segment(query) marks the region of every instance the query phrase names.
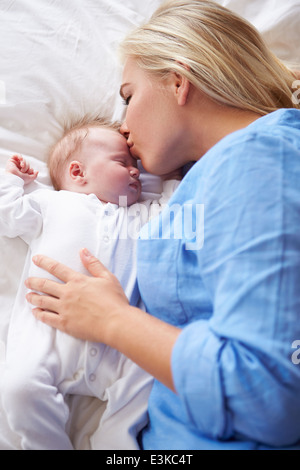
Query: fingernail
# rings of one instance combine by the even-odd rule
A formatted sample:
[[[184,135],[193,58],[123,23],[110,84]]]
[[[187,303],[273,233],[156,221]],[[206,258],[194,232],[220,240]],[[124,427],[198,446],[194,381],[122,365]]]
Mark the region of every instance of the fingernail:
[[[89,252],[89,250],[85,248],[82,250],[82,254],[87,258],[89,258],[93,255]]]

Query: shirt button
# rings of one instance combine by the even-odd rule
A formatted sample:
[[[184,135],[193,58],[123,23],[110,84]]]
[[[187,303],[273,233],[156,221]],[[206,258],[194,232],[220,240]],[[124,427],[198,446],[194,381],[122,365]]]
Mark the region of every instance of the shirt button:
[[[96,375],[94,374],[90,374],[89,379],[91,382],[95,382],[96,378]]]
[[[91,348],[90,353],[91,356],[94,357],[96,356],[98,351],[97,350],[96,348]]]
[[[109,242],[109,235],[108,237],[107,235],[103,237],[104,242],[107,243]]]

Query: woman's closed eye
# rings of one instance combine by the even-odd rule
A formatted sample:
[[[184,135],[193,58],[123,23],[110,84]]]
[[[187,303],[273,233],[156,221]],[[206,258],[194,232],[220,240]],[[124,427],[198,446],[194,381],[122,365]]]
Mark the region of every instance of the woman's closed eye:
[[[126,97],[123,98],[123,102],[125,106],[128,106],[130,102],[131,98],[131,96],[127,96],[129,97],[124,98]]]

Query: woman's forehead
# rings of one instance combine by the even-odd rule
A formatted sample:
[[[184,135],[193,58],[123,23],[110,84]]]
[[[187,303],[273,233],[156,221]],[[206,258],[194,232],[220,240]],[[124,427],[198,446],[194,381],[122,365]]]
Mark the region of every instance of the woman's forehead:
[[[136,78],[140,79],[144,77],[144,78],[149,76],[150,75],[146,73],[146,71],[141,68],[138,63],[137,60],[131,57],[128,57],[125,63],[123,70],[122,84],[121,89],[126,85],[131,84]]]

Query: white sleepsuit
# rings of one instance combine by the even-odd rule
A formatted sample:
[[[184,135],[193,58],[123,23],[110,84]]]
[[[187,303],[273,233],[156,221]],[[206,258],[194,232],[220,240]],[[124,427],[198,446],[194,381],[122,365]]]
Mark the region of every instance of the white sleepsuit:
[[[177,181],[164,182],[164,190],[160,201],[147,201],[127,207],[120,207],[114,204],[104,204],[93,195],[85,195],[66,191],[38,190],[25,195],[23,179],[6,173],[0,180],[0,234],[9,237],[21,237],[30,247],[10,323],[7,343],[6,370],[0,386],[1,398],[11,429],[20,435],[23,449],[72,449],[73,446],[66,430],[69,412],[65,397],[71,394],[94,396],[105,402],[106,406],[97,431],[102,449],[138,449],[137,434],[146,424],[148,397],[152,382],[152,378],[120,353],[102,344],[81,341],[53,329],[35,319],[25,299],[26,289],[23,282],[28,276],[52,277],[32,264],[33,254],[44,254],[65,264],[75,270],[86,273],[79,259],[79,250],[85,246],[118,278],[131,304],[142,307],[136,281],[136,239],[140,226],[148,221],[150,208],[153,216],[161,210],[161,205],[166,203],[178,185]]]

